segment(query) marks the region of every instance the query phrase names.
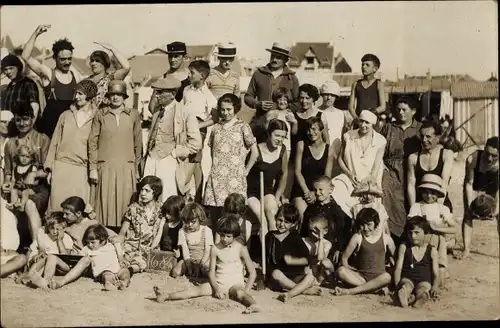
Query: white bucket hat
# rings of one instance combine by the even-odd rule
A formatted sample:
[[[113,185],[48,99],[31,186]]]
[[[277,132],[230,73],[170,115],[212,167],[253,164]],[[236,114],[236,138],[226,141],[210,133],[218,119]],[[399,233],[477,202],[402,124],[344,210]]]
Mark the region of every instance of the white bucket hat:
[[[337,96],[339,96],[340,92],[340,88],[339,84],[335,81],[327,81],[321,86],[320,90],[320,94],[331,94]]]

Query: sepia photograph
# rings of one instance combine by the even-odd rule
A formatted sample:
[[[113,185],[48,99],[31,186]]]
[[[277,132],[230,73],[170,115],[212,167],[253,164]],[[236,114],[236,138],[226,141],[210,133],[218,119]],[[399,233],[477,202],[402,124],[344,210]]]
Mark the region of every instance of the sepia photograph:
[[[0,322],[3,327],[66,327],[351,322],[378,322],[500,320],[498,1],[474,1],[267,2],[75,5],[2,5],[0,9]]]

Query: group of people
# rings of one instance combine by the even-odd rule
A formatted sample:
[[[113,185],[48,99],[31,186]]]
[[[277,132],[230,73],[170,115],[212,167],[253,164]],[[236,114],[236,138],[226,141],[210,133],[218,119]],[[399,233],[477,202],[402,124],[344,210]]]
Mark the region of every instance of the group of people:
[[[56,67],[51,70],[30,56],[37,38],[51,27],[41,24],[27,42],[20,57],[11,53],[2,59],[1,70],[11,81],[2,93],[0,133],[2,153],[2,257],[1,277],[23,270],[15,281],[45,289],[57,289],[83,276],[92,276],[108,290],[127,289],[133,275],[146,271],[148,252],[158,249],[172,253],[177,260],[169,275],[208,278],[208,282],[172,294],[154,286],[157,302],[212,295],[219,298],[230,297],[246,306],[245,314],[261,310],[250,293],[257,279],[280,293],[278,299],[284,302],[300,294],[320,295],[324,285],[333,282],[335,295],[366,293],[394,287],[401,306],[420,306],[436,294],[449,275],[447,268],[448,251],[453,248],[459,228],[448,193],[455,155],[442,140],[442,125],[433,119],[419,122],[414,118],[419,105],[413,98],[404,96],[395,103],[394,121],[379,125],[379,116],[386,112],[382,81],[374,77],[381,64],[378,57],[370,53],[361,58],[363,78],[353,84],[348,112],[333,107],[341,89],[335,81],[327,81],[319,88],[310,84],[300,84],[294,72],[286,65],[291,56],[290,48],[277,42],[268,49],[271,61],[253,74],[243,101],[256,111],[249,124],[240,118],[239,75],[230,69],[237,52],[233,43],[218,44],[218,66],[212,69],[206,60],[186,61],[186,45],[180,41],[167,44],[169,70],[151,85],[154,91],[148,109],[154,115],[144,150],[141,119],[137,110],[126,106],[129,63],[111,46],[102,44],[120,64],[112,70],[109,53],[98,49],[90,55],[91,77],[77,77],[70,67],[74,48],[68,39],[55,41],[52,49]],[[486,147],[468,156],[464,183],[463,258],[470,255],[473,220],[498,217],[498,136],[487,140]],[[259,223],[264,258],[251,258],[249,250],[253,223]],[[255,261],[266,273],[258,277]]]

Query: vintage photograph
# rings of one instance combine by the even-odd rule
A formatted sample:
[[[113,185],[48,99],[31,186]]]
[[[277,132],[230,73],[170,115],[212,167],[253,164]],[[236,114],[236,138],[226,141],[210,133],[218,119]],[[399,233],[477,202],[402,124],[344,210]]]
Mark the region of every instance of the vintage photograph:
[[[500,319],[498,1],[352,1],[348,2],[306,2],[0,6],[0,278],[0,322],[3,327],[58,327],[275,323],[495,320]]]

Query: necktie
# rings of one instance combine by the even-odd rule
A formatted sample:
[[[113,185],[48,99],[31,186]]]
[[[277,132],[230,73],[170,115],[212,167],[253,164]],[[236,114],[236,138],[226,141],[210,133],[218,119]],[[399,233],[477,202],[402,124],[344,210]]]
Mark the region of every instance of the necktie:
[[[148,153],[150,153],[153,149],[155,145],[159,127],[159,125],[165,113],[165,109],[162,109],[159,113],[159,114],[152,129],[151,137],[148,143]]]

